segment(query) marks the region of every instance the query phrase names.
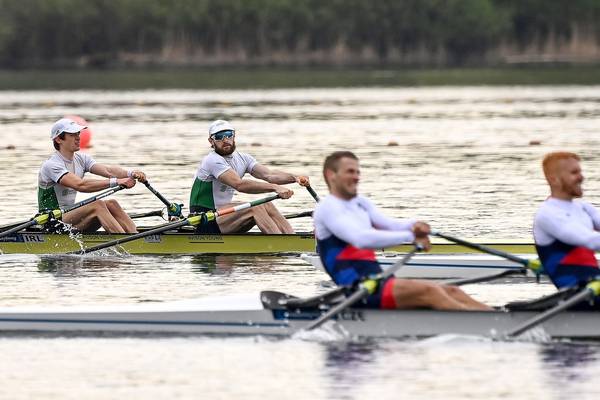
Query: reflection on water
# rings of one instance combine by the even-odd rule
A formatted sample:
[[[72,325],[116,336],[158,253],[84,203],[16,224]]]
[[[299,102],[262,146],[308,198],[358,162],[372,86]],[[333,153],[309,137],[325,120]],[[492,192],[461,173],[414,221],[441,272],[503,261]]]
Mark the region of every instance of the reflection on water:
[[[553,343],[555,344],[540,347],[540,356],[542,361],[546,366],[549,372],[550,378],[548,381],[558,390],[564,393],[564,385],[575,385],[597,379],[595,374],[590,374],[590,367],[596,364],[596,369],[600,355],[600,347],[596,345],[564,343]]]
[[[206,130],[211,120],[225,117],[234,123],[238,148],[254,155],[260,163],[311,177],[311,184],[322,197],[328,191],[321,177],[321,160],[334,149],[353,149],[361,159],[361,191],[392,217],[415,216],[429,221],[436,229],[458,236],[493,239],[502,238],[531,240],[531,222],[536,208],[548,194],[539,163],[544,153],[563,148],[582,154],[586,195],[593,202],[600,197],[599,87],[532,87],[312,89],[233,91],[153,91],[3,92],[0,98],[1,145],[0,150],[0,224],[31,218],[37,212],[37,169],[53,150],[47,134],[51,123],[65,114],[81,115],[91,123],[93,148],[87,150],[98,162],[142,168],[158,191],[171,201],[186,204],[198,162],[209,151]],[[283,398],[412,399],[516,398],[523,399],[562,398],[598,392],[595,382],[600,370],[597,347],[558,343],[547,345],[460,340],[442,341],[388,341],[319,343],[290,339],[273,341],[262,338],[54,338],[40,340],[22,337],[0,338],[0,375],[8,377],[0,389],[1,398],[197,398],[199,393],[208,398],[279,399]],[[0,255],[2,277],[0,306],[42,304],[60,305],[159,302],[271,290],[307,297],[321,290],[327,277],[294,255],[194,255],[135,256],[109,250],[84,256]],[[464,290],[493,306],[550,293],[551,286],[512,282],[493,285],[468,285]],[[128,212],[152,211],[164,207],[142,184],[114,195]],[[285,215],[312,209],[314,201],[306,190],[294,185],[295,196],[275,203]],[[312,231],[310,217],[290,220],[296,231]],[[164,223],[159,216],[135,220],[144,227]],[[257,195],[240,195],[239,201],[254,199]]]

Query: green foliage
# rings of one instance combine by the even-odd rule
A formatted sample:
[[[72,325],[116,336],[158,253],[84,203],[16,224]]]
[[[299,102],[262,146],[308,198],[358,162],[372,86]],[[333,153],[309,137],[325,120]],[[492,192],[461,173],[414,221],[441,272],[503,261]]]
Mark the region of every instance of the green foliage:
[[[122,53],[148,55],[174,49],[189,54],[201,52],[208,55],[238,54],[250,63],[266,55],[311,52],[332,52],[341,45],[358,56],[366,51],[373,52],[381,63],[385,64],[392,53],[396,56],[422,50],[435,54],[445,54],[445,60],[452,64],[464,64],[479,59],[501,42],[512,42],[525,47],[535,42],[541,45],[550,38],[572,38],[574,27],[580,26],[597,31],[600,9],[600,0],[85,0],[0,0],[0,66],[9,67],[32,66],[74,66],[78,65],[107,66],[118,65]]]

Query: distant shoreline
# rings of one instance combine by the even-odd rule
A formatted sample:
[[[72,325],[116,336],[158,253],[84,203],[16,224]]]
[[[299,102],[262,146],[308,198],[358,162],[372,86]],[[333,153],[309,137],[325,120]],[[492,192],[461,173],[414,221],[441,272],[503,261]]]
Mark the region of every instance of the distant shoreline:
[[[182,68],[160,69],[96,70],[85,69],[67,70],[0,70],[0,90],[130,90],[153,89],[272,89],[295,88],[366,87],[467,86],[506,85],[593,85],[600,84],[600,65],[576,65],[553,66],[543,65],[537,66],[529,65],[517,67],[440,69],[370,68],[253,68],[247,69],[229,68]]]

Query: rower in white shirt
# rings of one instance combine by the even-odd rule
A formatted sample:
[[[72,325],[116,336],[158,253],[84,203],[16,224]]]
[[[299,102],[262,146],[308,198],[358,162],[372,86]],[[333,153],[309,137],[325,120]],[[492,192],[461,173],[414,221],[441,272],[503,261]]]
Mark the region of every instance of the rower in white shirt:
[[[142,171],[129,171],[117,166],[106,165],[98,163],[88,154],[78,152],[80,148],[80,133],[85,127],[68,118],[63,118],[54,123],[51,129],[50,137],[56,150],[54,154],[42,164],[38,176],[38,207],[40,212],[49,210],[64,209],[74,204],[77,192],[95,192],[120,185],[129,188],[135,186],[136,180],[145,181],[146,177]],[[66,213],[62,217],[62,222],[73,225],[79,232],[94,232],[102,226],[109,233],[133,233],[137,232],[135,224],[115,199],[108,200],[97,200],[89,204]],[[101,176],[108,179],[97,179],[83,178],[86,172]]]
[[[317,249],[323,265],[336,284],[347,286],[357,285],[361,280],[382,272],[381,268],[376,259],[374,249],[388,247],[414,241],[428,249],[430,245],[428,237],[430,229],[428,224],[411,219],[396,219],[385,216],[367,199],[357,194],[360,172],[358,159],[353,153],[346,151],[333,152],[326,158],[323,169],[324,177],[331,194],[320,202],[314,212],[315,235],[317,240]],[[423,280],[410,280],[391,277],[379,282],[377,290],[363,301],[362,306],[387,309],[404,308],[430,308],[444,310],[487,310],[491,308],[477,301],[455,286],[438,284]]]
[[[557,288],[571,287],[586,284],[589,280],[597,278],[600,274],[595,252],[600,250],[600,211],[589,203],[579,199],[583,194],[582,184],[584,180],[580,163],[580,158],[577,154],[569,152],[554,152],[546,155],[543,161],[543,171],[550,188],[550,196],[542,204],[538,210],[534,220],[533,233],[537,251],[545,271]]]

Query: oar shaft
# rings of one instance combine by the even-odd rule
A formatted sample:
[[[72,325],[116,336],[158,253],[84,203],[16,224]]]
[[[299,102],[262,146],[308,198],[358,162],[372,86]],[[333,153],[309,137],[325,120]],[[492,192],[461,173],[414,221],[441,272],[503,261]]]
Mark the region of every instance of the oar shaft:
[[[155,211],[151,211],[142,213],[132,213],[128,214],[131,219],[145,218],[146,217],[157,216],[162,217],[163,213],[163,210],[153,210]]]
[[[435,231],[432,231],[431,234],[461,245],[465,247],[470,248],[486,253],[499,256],[523,265],[528,268],[530,264],[529,260],[502,251],[478,244],[467,241]]]
[[[69,207],[64,210],[58,209],[46,212],[37,216],[26,222],[0,233],[0,238],[4,237],[37,224],[43,224],[47,223],[51,216],[57,219],[62,217],[66,213],[82,207],[95,201],[108,196],[125,188],[122,186],[116,186],[98,194],[73,205],[74,206]]]
[[[279,198],[279,195],[273,195],[271,196],[257,200],[241,204],[231,207],[216,210],[212,213],[216,216],[215,217],[229,214],[246,209],[259,205],[266,203]]]
[[[204,213],[181,220],[157,227],[153,229],[127,236],[107,242],[85,249],[69,253],[70,254],[84,254],[95,251],[143,238],[154,234],[158,234],[187,225],[197,225],[206,220],[213,220],[218,216],[228,214],[258,205],[266,203],[279,198],[279,195],[274,195],[261,199],[241,204],[237,206]]]
[[[67,254],[78,254],[80,255],[110,247],[117,245],[126,243],[142,238],[155,234],[163,233],[167,230],[176,229],[189,223],[188,218],[183,220],[168,224],[165,227],[164,225],[160,227],[135,234],[126,236],[125,237],[101,244],[88,248],[73,252]]]
[[[553,317],[559,313],[581,302],[592,299],[595,295],[595,291],[591,288],[588,287],[568,300],[555,307],[548,310],[510,330],[505,333],[505,336],[510,337],[517,336],[535,326]]]
[[[463,285],[479,283],[497,279],[500,278],[515,275],[526,275],[528,269],[522,268],[514,269],[505,270],[501,272],[484,276],[473,278],[458,279],[444,282],[447,285],[459,286]]]
[[[31,226],[36,225],[37,223],[35,219],[34,219],[27,222],[7,230],[0,233],[0,238],[11,235],[11,234],[27,228]]]
[[[151,186],[149,182],[145,180],[144,184],[162,203],[166,205],[168,212],[168,217],[176,217],[183,218],[182,212],[182,208],[183,204],[178,204],[169,202],[164,196]]]
[[[152,187],[148,181],[147,180],[144,184],[160,201],[168,207],[171,207],[171,203],[160,193],[155,189]]]
[[[305,211],[300,213],[284,215],[284,218],[288,219],[292,219],[306,217],[312,217],[313,213],[313,211]]]
[[[320,200],[319,196],[317,194],[314,190],[310,185],[307,185],[306,188],[309,193],[313,198],[316,202],[319,202]]]
[[[331,308],[328,312],[323,314],[318,318],[313,321],[307,326],[306,326],[305,330],[312,330],[318,327],[328,320],[336,315],[345,309],[356,303],[365,297],[370,293],[366,287],[361,287],[356,291],[344,301]]]
[[[376,287],[377,283],[382,281],[394,275],[399,269],[403,267],[408,260],[418,251],[419,251],[423,248],[418,244],[413,250],[408,253],[391,267],[385,271],[361,283],[356,291],[345,300],[335,306],[308,325],[304,330],[311,330],[317,328],[329,319],[334,317],[340,312],[356,303],[366,297],[373,292]]]
[[[372,279],[384,280],[392,276],[402,268],[418,251],[422,251],[423,247],[419,244],[416,244],[414,248],[409,252],[404,255],[400,260],[396,262],[393,266],[382,272]]]
[[[89,198],[85,199],[78,203],[61,211],[63,215],[66,213],[74,210],[89,204],[93,202],[109,196],[125,188],[125,187],[120,185],[112,188],[107,189],[107,190]]]

